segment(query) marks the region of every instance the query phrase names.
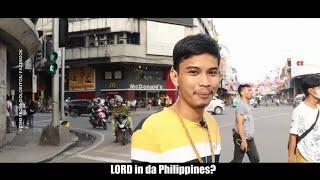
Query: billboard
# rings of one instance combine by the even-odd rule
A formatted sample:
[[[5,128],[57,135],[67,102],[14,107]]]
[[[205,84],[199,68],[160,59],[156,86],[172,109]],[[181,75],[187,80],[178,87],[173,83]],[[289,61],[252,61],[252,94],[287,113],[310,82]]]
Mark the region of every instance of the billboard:
[[[312,74],[316,74],[320,73],[320,62],[316,60],[312,61],[309,59],[308,59],[297,58],[292,61],[292,67],[291,72],[292,78],[303,75]]]
[[[172,56],[172,52],[175,44],[176,44],[176,42],[185,37],[185,27],[180,25],[169,24],[157,22],[149,21],[147,21],[147,54],[156,55]]]
[[[77,68],[74,68],[70,69],[69,74],[69,90],[95,90],[95,72],[93,67],[81,67]]]

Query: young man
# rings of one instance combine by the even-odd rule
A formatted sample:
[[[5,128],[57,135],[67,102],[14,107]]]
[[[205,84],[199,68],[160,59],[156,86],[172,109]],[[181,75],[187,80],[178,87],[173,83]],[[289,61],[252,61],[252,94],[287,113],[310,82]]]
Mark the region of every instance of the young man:
[[[132,138],[131,155],[132,162],[203,162],[207,163],[218,162],[221,148],[220,135],[219,129],[216,120],[209,114],[203,110],[210,102],[217,89],[220,80],[219,67],[220,58],[219,47],[217,43],[207,35],[198,34],[185,37],[176,44],[173,51],[173,67],[170,72],[170,77],[173,83],[178,88],[179,100],[172,106],[163,108],[160,112],[154,114],[141,121],[135,130]]]
[[[251,163],[257,163],[260,161],[256,146],[254,140],[253,136],[254,134],[254,120],[252,110],[249,104],[249,100],[252,96],[251,87],[247,84],[243,84],[245,85],[240,85],[238,88],[238,92],[241,98],[241,103],[237,106],[236,111],[236,124],[234,129],[233,127],[233,131],[234,151],[234,156],[232,161],[230,162],[237,163],[241,163],[244,157],[245,152],[247,154]]]
[[[117,124],[115,119],[114,118],[115,115],[120,114],[124,114],[128,116],[129,130],[130,135],[132,136],[133,132],[133,126],[132,117],[130,115],[130,111],[128,107],[124,104],[123,103],[123,99],[116,99],[116,105],[113,109],[112,114],[112,122],[113,140],[115,142],[117,142],[116,131],[118,130],[117,128]]]
[[[320,162],[320,134],[319,109],[318,105],[320,101],[320,75],[308,75],[303,79],[302,88],[303,91],[306,96],[305,100],[298,105],[293,111],[292,115],[292,119],[289,136],[288,151],[288,162]]]

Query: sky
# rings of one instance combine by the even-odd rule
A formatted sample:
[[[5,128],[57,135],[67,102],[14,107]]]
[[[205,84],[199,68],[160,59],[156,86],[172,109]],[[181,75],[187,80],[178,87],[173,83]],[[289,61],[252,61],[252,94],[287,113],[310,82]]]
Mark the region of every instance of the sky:
[[[287,19],[249,18],[245,19],[237,18],[213,18],[216,30],[219,35],[219,44],[225,45],[228,49],[230,53],[229,64],[237,69],[238,75],[238,80],[241,82],[250,82],[254,83],[264,80],[267,73],[279,67],[283,67],[288,56],[303,58],[304,62],[310,64],[317,64],[320,68],[320,19],[313,18],[311,19],[302,18],[296,19],[295,18]]]

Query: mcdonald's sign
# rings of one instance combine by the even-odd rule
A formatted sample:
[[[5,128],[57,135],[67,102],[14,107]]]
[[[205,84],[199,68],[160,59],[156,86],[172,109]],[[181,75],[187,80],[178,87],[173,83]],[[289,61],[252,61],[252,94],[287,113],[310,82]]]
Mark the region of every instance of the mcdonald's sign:
[[[110,89],[116,89],[117,87],[116,86],[116,82],[114,81],[110,81],[108,87]]]

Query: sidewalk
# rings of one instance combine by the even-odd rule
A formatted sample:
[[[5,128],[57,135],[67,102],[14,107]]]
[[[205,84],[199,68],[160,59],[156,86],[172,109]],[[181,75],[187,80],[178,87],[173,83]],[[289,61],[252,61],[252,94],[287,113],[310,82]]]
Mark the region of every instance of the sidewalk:
[[[31,163],[42,162],[52,158],[53,157],[62,152],[73,144],[78,140],[78,137],[73,134],[73,140],[69,143],[62,146],[40,146],[39,143],[40,137],[42,132],[42,128],[36,128],[32,129],[24,129],[18,134],[16,134],[16,130],[9,134],[7,134],[6,143],[0,150],[0,163]]]

